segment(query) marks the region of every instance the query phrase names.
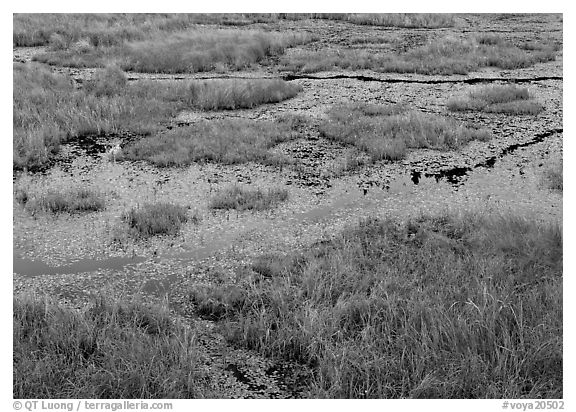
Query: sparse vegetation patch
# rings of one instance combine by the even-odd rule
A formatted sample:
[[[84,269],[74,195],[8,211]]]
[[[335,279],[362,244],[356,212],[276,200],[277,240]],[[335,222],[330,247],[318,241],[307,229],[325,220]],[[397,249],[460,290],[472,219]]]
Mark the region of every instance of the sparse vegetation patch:
[[[529,93],[527,88],[523,88],[512,85],[504,86],[486,86],[478,88],[469,92],[468,96],[464,97],[455,97],[450,99],[447,104],[449,110],[454,111],[481,111],[494,113],[517,114],[529,114],[536,115],[544,110],[543,106],[533,100]]]
[[[468,128],[454,121],[443,117],[424,114],[409,110],[405,106],[395,105],[384,106],[382,105],[346,104],[333,107],[328,113],[328,118],[320,126],[320,133],[327,138],[336,140],[346,144],[353,145],[369,154],[372,161],[385,160],[398,160],[404,157],[408,148],[430,148],[442,150],[455,149],[473,140],[487,140],[491,138],[490,133],[482,129],[478,130]]]
[[[191,288],[190,300],[208,316],[220,321],[221,329],[230,341],[272,356],[303,362],[317,369],[311,388],[311,397],[344,398],[533,398],[562,396],[562,231],[558,225],[544,225],[510,216],[468,216],[443,215],[414,218],[402,223],[392,220],[368,219],[346,230],[332,240],[322,242],[301,253],[285,256],[265,256],[251,266],[256,280],[237,283],[230,287]]]
[[[269,209],[288,198],[288,191],[285,189],[270,189],[266,191],[259,189],[251,189],[235,185],[220,191],[210,200],[209,207],[213,209],[223,209],[250,210],[254,210],[258,211],[262,210]]]

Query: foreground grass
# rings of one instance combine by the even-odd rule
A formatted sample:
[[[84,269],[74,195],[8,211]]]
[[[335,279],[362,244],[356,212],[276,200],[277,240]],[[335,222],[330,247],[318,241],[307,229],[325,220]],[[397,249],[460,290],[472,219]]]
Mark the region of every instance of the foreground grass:
[[[128,131],[147,136],[163,128],[163,124],[180,111],[186,109],[213,110],[224,109],[251,108],[263,103],[274,103],[294,96],[302,90],[300,86],[279,80],[224,80],[201,82],[164,82],[144,81],[128,83],[125,75],[118,67],[112,66],[98,72],[80,89],[75,87],[70,77],[52,73],[45,68],[35,65],[14,64],[13,166],[18,169],[42,167],[59,151],[60,144],[74,138],[85,135]]]
[[[544,110],[542,105],[532,100],[527,88],[523,88],[512,85],[497,86],[484,86],[470,91],[466,97],[455,97],[450,99],[447,104],[448,109],[452,111],[480,111],[492,113],[519,114],[527,114],[536,115]]]
[[[217,192],[215,196],[210,199],[209,207],[213,209],[223,209],[227,210],[231,209],[240,210],[254,210],[259,211],[269,209],[284,201],[288,198],[288,191],[285,189],[270,189],[266,191],[250,189],[235,185]]]
[[[147,203],[139,207],[131,209],[122,216],[122,220],[128,225],[129,232],[136,237],[145,239],[157,235],[177,235],[183,225],[189,220],[188,209],[185,207],[168,203],[159,202],[157,203]],[[194,216],[192,220],[196,221],[198,217]]]
[[[562,323],[562,230],[558,225],[545,225],[510,216],[467,215],[422,217],[403,222],[373,219],[364,220],[356,227],[350,227],[332,240],[319,243],[305,251],[286,256],[265,256],[255,262],[251,269],[253,280],[224,286],[191,286],[190,298],[201,315],[218,321],[228,340],[268,355],[309,364],[316,369],[310,397],[359,398],[561,398],[563,378]]]
[[[465,39],[455,39],[447,37],[407,51],[403,53],[389,54],[375,54],[364,51],[350,50],[299,51],[281,59],[281,67],[285,70],[300,72],[313,72],[333,70],[338,68],[348,70],[369,69],[380,72],[403,73],[415,73],[427,75],[441,75],[466,74],[484,67],[494,67],[504,69],[517,69],[531,66],[537,63],[550,61],[555,59],[555,52],[559,46],[553,44],[533,42],[524,44],[519,47],[512,44],[499,37],[480,37]]]
[[[94,47],[86,42],[61,50],[56,50],[36,55],[34,60],[52,65],[75,67],[102,67],[113,64],[127,71],[154,73],[190,73],[211,71],[216,70],[220,71],[245,69],[269,57],[283,54],[286,48],[309,42],[312,38],[309,34],[289,33],[278,33],[250,30],[235,30],[198,29],[174,34],[161,34],[145,40],[131,41],[109,47]]]
[[[62,191],[51,190],[45,193],[30,193],[24,189],[18,189],[15,195],[17,202],[23,205],[30,213],[47,212],[54,214],[66,213],[75,214],[99,211],[105,209],[105,199],[102,193],[92,189],[82,187],[80,188],[73,188]]]
[[[372,161],[385,160],[399,160],[404,158],[409,148],[429,148],[441,150],[455,149],[473,140],[488,140],[492,136],[485,130],[470,129],[449,119],[440,116],[428,115],[413,111],[399,105],[370,105],[353,103],[335,106],[328,111],[328,119],[321,124],[319,129],[321,134],[326,137],[347,144],[353,145],[369,154]]]
[[[39,398],[138,399],[185,398],[219,397],[209,385],[209,376],[201,370],[203,355],[196,343],[195,333],[172,320],[166,307],[153,306],[139,301],[126,302],[100,297],[84,310],[80,312],[60,306],[40,297],[14,297],[13,306],[13,398]]]
[[[143,139],[125,149],[125,158],[132,160],[146,160],[158,166],[164,167],[171,166],[185,166],[198,161],[210,161],[227,164],[235,164],[253,161],[272,165],[285,163],[286,160],[270,153],[268,149],[281,142],[293,139],[297,134],[288,122],[255,121],[243,119],[227,119],[221,120],[200,122],[191,126],[181,127],[160,135]]]

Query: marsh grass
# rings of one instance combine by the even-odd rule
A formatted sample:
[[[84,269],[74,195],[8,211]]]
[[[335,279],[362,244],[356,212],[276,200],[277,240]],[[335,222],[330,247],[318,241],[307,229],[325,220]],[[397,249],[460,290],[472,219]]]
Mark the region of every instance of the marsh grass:
[[[558,225],[543,224],[511,216],[459,214],[414,217],[406,221],[368,219],[346,229],[333,239],[316,244],[304,251],[283,256],[267,255],[257,259],[249,270],[254,275],[227,287],[191,287],[190,300],[207,316],[219,320],[220,329],[232,343],[256,350],[266,355],[304,363],[316,368],[309,397],[353,398],[561,398],[563,378],[562,319],[562,228]]]
[[[159,33],[151,38],[135,41],[128,41],[111,47],[88,47],[81,53],[71,48],[46,52],[35,56],[36,61],[53,65],[75,67],[102,67],[113,64],[127,71],[151,73],[190,73],[220,70],[238,70],[247,68],[254,64],[262,62],[269,57],[283,54],[285,49],[311,41],[312,35],[296,33],[280,33],[251,30],[209,29],[197,29],[178,33]]]
[[[558,46],[554,44],[533,42],[528,46],[519,47],[499,37],[492,36],[479,38],[459,39],[448,37],[434,40],[426,44],[402,53],[386,54],[376,54],[363,51],[344,49],[340,50],[300,51],[281,58],[280,65],[283,70],[306,72],[314,72],[332,70],[339,68],[349,70],[369,69],[380,72],[403,73],[415,73],[427,75],[441,75],[466,74],[484,67],[496,67],[502,69],[517,69],[531,66],[538,63],[554,60]]]
[[[163,82],[146,81],[128,82],[123,71],[115,65],[96,72],[94,76],[83,84],[83,88],[76,88],[70,77],[53,73],[37,64],[27,65],[14,64],[13,166],[18,169],[27,168],[33,169],[47,164],[59,150],[61,144],[71,139],[86,135],[128,131],[143,135],[151,134],[163,128],[163,124],[180,111],[186,109],[212,110],[244,108],[251,108],[263,103],[274,103],[294,96],[302,90],[300,86],[279,80],[256,79],[252,80],[224,80],[201,82],[194,81],[186,82],[173,81]]]
[[[259,211],[273,208],[278,204],[284,201],[288,198],[288,191],[285,189],[274,188],[266,190],[245,188],[238,185],[234,185],[217,192],[210,200],[209,207],[213,209],[222,209],[226,210],[233,209],[241,211],[246,210],[254,210]]]
[[[163,34],[187,30],[200,24],[246,25],[258,20],[258,16],[251,17],[247,14],[196,14],[177,13],[172,14],[136,13],[126,13],[118,14],[102,13],[94,14],[90,13],[42,14],[18,14],[13,15],[13,46],[40,46],[47,45],[56,50],[67,48],[72,44],[81,40],[85,41],[92,47],[108,47],[121,44],[127,41],[142,40]],[[259,20],[273,17],[262,15]]]
[[[200,369],[204,355],[196,343],[195,333],[172,319],[167,307],[150,305],[137,300],[126,302],[100,296],[82,311],[67,308],[39,296],[14,297],[13,308],[13,397],[18,398],[53,398],[126,399],[197,398],[218,396],[209,384],[210,377]]]
[[[194,162],[203,161],[209,161],[227,164],[233,164],[244,163],[253,161],[271,165],[283,164],[289,161],[271,153],[268,149],[281,142],[291,140],[298,135],[287,122],[257,121],[242,119],[224,119],[226,120],[204,121],[188,126],[175,129],[163,134],[143,139],[125,149],[125,158],[132,160],[145,160],[160,167],[177,166],[186,166]]]
[[[147,238],[159,235],[166,235],[173,236],[178,234],[182,225],[189,221],[188,210],[186,207],[162,202],[156,203],[147,203],[132,209],[127,212],[122,216],[122,220],[127,224],[129,233],[138,238]],[[197,222],[197,217],[194,217],[192,221]]]
[[[218,110],[225,109],[230,110],[246,108],[252,108],[261,104],[276,103],[294,97],[304,89],[299,85],[290,83],[277,79],[257,79],[255,80],[215,80],[200,82],[190,82],[189,89],[190,97],[193,102],[193,106],[201,110]]]
[[[490,133],[485,130],[470,129],[452,120],[443,117],[415,112],[402,105],[376,105],[353,103],[333,106],[328,112],[328,119],[321,123],[319,129],[322,136],[350,145],[354,146],[370,155],[372,161],[385,160],[395,161],[404,158],[409,148],[428,148],[440,150],[456,149],[473,140],[487,140],[491,138]]]
[[[447,104],[448,109],[452,111],[480,111],[492,113],[519,114],[529,114],[534,115],[538,114],[544,110],[543,106],[533,100],[529,93],[527,88],[523,88],[512,85],[506,85],[498,86],[484,86],[470,91],[466,97],[454,97],[449,100]]]
[[[432,13],[434,14],[424,13],[354,13],[350,14],[328,14],[320,15],[321,17],[332,20],[341,20],[360,25],[368,25],[388,27],[417,28],[435,28],[452,27],[455,23],[454,16],[450,14]]]
[[[15,194],[16,201],[24,206],[30,213],[45,212],[56,214],[64,213],[73,214],[78,214],[99,211],[105,209],[106,205],[104,195],[98,191],[90,188],[79,187],[60,191],[50,190],[44,193],[30,193],[24,189],[18,189]]]
[[[46,68],[36,65],[14,64],[13,97],[13,163],[16,168],[35,168],[46,164],[59,150],[60,144],[76,137],[92,134],[116,133],[122,130],[132,131],[139,134],[148,134],[159,129],[161,121],[169,118],[177,112],[177,105],[168,101],[158,99],[155,95],[128,87],[122,79],[122,74],[111,67],[85,90],[76,88],[70,77],[52,73]],[[152,91],[149,86],[147,90]]]

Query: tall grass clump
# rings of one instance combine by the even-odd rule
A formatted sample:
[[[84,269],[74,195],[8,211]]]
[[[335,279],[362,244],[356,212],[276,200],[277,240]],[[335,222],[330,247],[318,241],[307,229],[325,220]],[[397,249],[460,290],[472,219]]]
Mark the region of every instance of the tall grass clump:
[[[207,313],[219,309],[220,327],[229,340],[267,355],[304,363],[316,369],[310,387],[310,397],[339,398],[561,398],[563,394],[562,229],[558,224],[545,224],[510,216],[464,214],[460,216],[447,215],[415,217],[406,221],[367,219],[330,240],[313,245],[305,251],[285,256],[266,256],[253,264],[253,280],[237,282],[226,294],[221,287],[199,289],[191,286],[190,299]]]
[[[25,398],[58,399],[62,398],[121,399],[197,398],[218,396],[210,386],[209,376],[200,369],[205,356],[197,345],[195,333],[172,320],[166,307],[149,305],[139,301],[125,302],[101,296],[95,299],[86,309],[79,311],[64,307],[47,299],[36,296],[14,297],[13,309],[13,398]]]
[[[105,199],[103,194],[91,188],[79,187],[60,191],[54,190],[50,190],[44,193],[30,193],[26,190],[21,189],[16,192],[15,199],[21,204],[31,213],[42,212],[48,212],[54,214],[67,213],[72,214],[76,214],[99,211],[105,209]]]
[[[108,64],[114,64],[126,71],[153,73],[191,73],[218,70],[240,70],[260,62],[269,57],[283,54],[286,48],[309,42],[313,38],[309,35],[297,33],[279,33],[250,30],[235,30],[197,29],[178,33],[167,34],[161,33],[154,37],[136,41],[129,41],[113,46],[87,49],[82,53],[72,49],[56,50],[36,55],[34,59],[40,62],[59,66],[82,67],[103,67]]]
[[[405,157],[408,148],[429,148],[441,150],[456,149],[473,140],[487,140],[491,138],[490,133],[483,129],[470,129],[452,120],[434,115],[429,115],[409,110],[405,107],[400,105],[372,105],[353,103],[333,106],[328,112],[328,118],[321,124],[319,129],[322,136],[337,141],[354,146],[370,155],[372,161],[385,160],[399,160]]]
[[[147,203],[132,209],[127,212],[122,216],[122,220],[128,225],[129,231],[133,235],[144,239],[158,235],[177,235],[182,227],[188,220],[188,210],[186,207],[162,202],[156,203]]]
[[[160,101],[156,95],[132,92],[135,88],[128,87],[123,80],[123,75],[114,68],[108,68],[84,89],[77,89],[69,76],[56,74],[41,66],[16,63],[14,67],[13,90],[13,163],[16,168],[32,168],[44,166],[59,150],[60,144],[72,138],[92,134],[98,134],[128,130],[138,133],[147,134],[158,129],[160,121],[168,118],[176,113],[176,106],[168,101]]]
[[[449,100],[447,104],[448,109],[452,111],[480,111],[492,113],[519,114],[529,114],[536,115],[544,110],[541,104],[532,100],[527,88],[523,88],[512,85],[507,85],[501,86],[498,85],[494,86],[484,86],[470,91],[466,97],[454,97]]]
[[[213,209],[233,209],[241,211],[246,210],[254,210],[259,211],[269,209],[284,201],[288,198],[288,191],[284,189],[275,188],[264,191],[260,189],[253,189],[245,188],[235,185],[230,187],[223,189],[215,194],[210,200],[209,207]]]
[[[193,103],[193,106],[201,110],[210,110],[252,108],[262,104],[279,102],[296,96],[303,89],[300,85],[289,83],[279,79],[241,80],[227,80],[214,80],[190,83],[189,88],[190,97]]]
[[[185,166],[198,161],[209,161],[227,164],[235,164],[253,161],[268,164],[284,163],[285,160],[271,153],[269,149],[278,143],[294,139],[297,135],[288,122],[256,121],[244,119],[226,119],[214,121],[203,121],[193,125],[172,130],[166,133],[142,139],[132,145],[125,148],[124,153],[125,157],[131,160],[145,160],[160,167],[179,166]]]

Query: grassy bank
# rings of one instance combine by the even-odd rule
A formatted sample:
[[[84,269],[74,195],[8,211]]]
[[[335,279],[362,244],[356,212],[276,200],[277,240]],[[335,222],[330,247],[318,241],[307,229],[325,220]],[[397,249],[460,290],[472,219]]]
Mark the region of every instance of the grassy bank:
[[[499,37],[476,37],[465,39],[460,39],[445,37],[402,53],[388,54],[377,54],[354,50],[331,50],[309,51],[303,50],[281,58],[281,69],[299,72],[315,72],[339,69],[350,70],[369,69],[380,72],[405,73],[415,73],[427,75],[441,75],[464,74],[486,67],[494,67],[502,69],[517,69],[531,66],[537,63],[554,60],[558,45],[539,42],[530,42],[519,47]]]
[[[284,201],[288,198],[288,191],[285,189],[270,189],[266,191],[259,189],[251,189],[235,185],[217,192],[210,200],[209,207],[213,209],[222,209],[226,210],[233,209],[241,211],[246,210],[254,210],[259,211],[269,209]]]
[[[454,97],[450,99],[447,104],[448,109],[452,111],[481,111],[491,113],[502,113],[516,115],[527,114],[534,115],[538,114],[544,110],[543,106],[534,100],[530,95],[527,88],[523,88],[511,85],[498,86],[483,86],[470,91],[466,97]]]
[[[288,161],[271,153],[269,149],[278,143],[295,138],[297,134],[287,122],[256,121],[243,119],[224,119],[226,120],[205,121],[189,126],[177,128],[166,133],[141,140],[130,146],[126,147],[125,157],[132,160],[145,160],[162,167],[173,166],[185,166],[198,161],[210,161],[227,164],[233,164],[244,163],[252,161],[267,164],[280,164]]]
[[[328,117],[320,126],[320,134],[326,137],[346,144],[353,145],[369,154],[372,161],[385,160],[398,160],[404,158],[409,148],[429,148],[441,150],[456,149],[473,140],[488,140],[492,136],[485,130],[471,129],[444,117],[424,114],[409,110],[405,107],[398,105],[372,105],[352,103],[332,107],[327,113]]]
[[[50,398],[127,399],[196,398],[224,396],[211,388],[209,375],[202,368],[205,356],[197,344],[194,332],[173,320],[166,307],[154,306],[138,301],[126,302],[100,297],[82,312],[66,308],[44,298],[32,296],[13,298],[13,398]]]
[[[421,217],[405,221],[369,219],[347,229],[331,240],[318,243],[305,251],[285,256],[265,256],[254,262],[250,271],[252,279],[226,286],[191,286],[190,299],[202,316],[216,320],[230,341],[273,357],[277,356],[311,365],[317,370],[311,386],[310,397],[362,398],[562,398],[562,330],[562,232],[560,226],[541,224],[510,216],[467,215],[457,216]]]

